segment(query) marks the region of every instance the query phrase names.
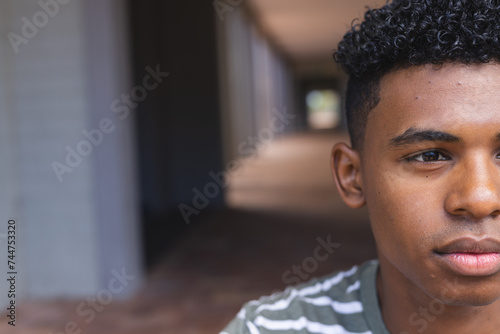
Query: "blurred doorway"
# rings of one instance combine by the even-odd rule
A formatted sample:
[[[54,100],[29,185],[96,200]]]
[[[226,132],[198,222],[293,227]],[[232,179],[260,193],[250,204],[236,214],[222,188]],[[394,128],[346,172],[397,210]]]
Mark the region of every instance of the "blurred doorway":
[[[309,128],[316,130],[333,129],[339,126],[341,119],[341,99],[340,94],[335,90],[331,89],[315,90],[317,89],[309,91],[306,95],[307,115],[307,120]]]

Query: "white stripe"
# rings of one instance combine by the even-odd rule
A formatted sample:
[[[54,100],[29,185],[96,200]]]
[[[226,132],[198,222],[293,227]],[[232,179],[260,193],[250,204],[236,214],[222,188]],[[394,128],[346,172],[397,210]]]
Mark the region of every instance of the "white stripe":
[[[255,324],[266,329],[271,330],[278,331],[293,330],[297,331],[305,329],[311,333],[324,334],[374,334],[370,331],[359,333],[351,332],[347,330],[342,326],[337,324],[333,325],[328,325],[320,323],[310,321],[306,318],[302,317],[296,320],[281,320],[283,321],[275,320],[270,320],[261,316],[260,316],[255,319]]]
[[[346,293],[348,294],[352,292],[360,289],[360,282],[359,280],[357,281],[353,284],[347,288]]]
[[[330,290],[332,286],[339,284],[344,278],[349,277],[355,274],[358,268],[359,267],[355,266],[348,271],[339,273],[335,276],[329,279],[311,286],[303,288],[304,289],[299,290],[299,295],[304,296],[310,295],[318,293],[322,291],[326,291]]]
[[[246,309],[242,308],[237,315],[237,318],[240,319],[245,319],[246,317]]]
[[[272,304],[268,305],[264,304],[260,306],[256,309],[256,313],[260,313],[263,310],[267,310],[274,311],[287,309],[293,299],[298,295],[298,291],[294,289],[292,289],[289,296],[285,299],[278,300],[278,301]]]
[[[327,291],[333,286],[339,283],[346,277],[352,276],[358,270],[357,265],[348,271],[339,273],[335,276],[323,282],[320,282],[312,286],[309,286],[299,290],[295,289],[290,290],[290,295],[285,299],[278,300],[277,302],[268,305],[264,304],[260,306],[256,309],[256,314],[264,310],[274,311],[283,310],[288,308],[293,299],[297,296],[303,297],[316,294],[320,292]]]
[[[249,321],[246,322],[247,327],[249,330],[250,334],[260,334],[260,332],[257,328],[256,325]]]
[[[363,313],[363,304],[359,301],[355,301],[344,303],[336,301],[327,296],[321,296],[323,297],[311,298],[304,298],[303,300],[308,303],[317,306],[331,306],[336,313],[344,314],[348,314]]]

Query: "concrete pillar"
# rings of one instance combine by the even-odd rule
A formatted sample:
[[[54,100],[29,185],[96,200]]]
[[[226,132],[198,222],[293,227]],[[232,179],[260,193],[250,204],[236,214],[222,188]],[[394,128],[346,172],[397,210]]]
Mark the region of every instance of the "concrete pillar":
[[[254,155],[259,147],[265,146],[272,138],[295,130],[295,122],[293,118],[283,123],[275,121],[277,113],[284,114],[295,114],[294,101],[291,97],[294,93],[293,76],[290,67],[282,53],[278,51],[266,35],[257,28],[257,23],[253,21],[253,16],[245,12],[243,5],[218,17],[218,48],[220,73],[222,121],[224,144],[224,156],[226,161]]]
[[[0,233],[5,233],[6,217],[15,217],[18,221],[18,256],[20,279],[19,298],[46,298],[94,295],[102,288],[107,288],[111,278],[124,268],[128,274],[136,277],[122,293],[131,293],[142,277],[141,268],[135,173],[132,117],[123,121],[110,109],[113,101],[132,88],[130,81],[126,24],[126,2],[121,0],[98,1],[92,0],[12,0],[0,2],[0,15],[2,43],[0,63],[0,122],[1,150],[6,153],[6,159],[0,159],[0,177],[7,182],[7,187],[0,187],[1,210]]]

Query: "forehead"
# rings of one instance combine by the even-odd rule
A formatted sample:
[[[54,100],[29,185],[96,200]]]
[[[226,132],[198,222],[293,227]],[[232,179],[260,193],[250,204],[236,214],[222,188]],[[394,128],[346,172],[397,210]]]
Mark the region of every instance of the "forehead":
[[[473,128],[500,125],[500,65],[496,64],[467,65],[450,63],[437,68],[432,65],[417,66],[393,72],[386,75],[380,80],[380,103],[371,112],[368,119],[365,139],[388,139],[404,132],[411,127],[442,130],[452,133],[464,128]]]

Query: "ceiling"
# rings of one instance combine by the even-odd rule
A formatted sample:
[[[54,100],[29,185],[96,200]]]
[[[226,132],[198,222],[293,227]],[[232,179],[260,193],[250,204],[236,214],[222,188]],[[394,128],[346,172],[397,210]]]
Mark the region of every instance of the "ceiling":
[[[297,66],[302,67],[321,66],[326,63],[332,64],[331,55],[341,38],[350,26],[353,19],[361,17],[369,6],[373,8],[379,7],[385,4],[386,0],[253,0],[249,0],[252,8],[258,19],[261,26],[277,45],[293,62]]]

